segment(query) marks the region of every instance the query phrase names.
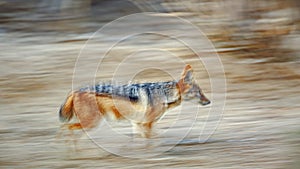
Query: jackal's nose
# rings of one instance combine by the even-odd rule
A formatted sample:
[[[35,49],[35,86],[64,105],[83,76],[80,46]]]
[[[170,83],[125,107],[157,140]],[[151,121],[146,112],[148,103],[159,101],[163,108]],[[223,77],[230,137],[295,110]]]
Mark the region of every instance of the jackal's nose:
[[[207,105],[211,103],[211,101],[207,99],[208,100],[202,100],[201,99],[200,104],[204,106],[205,105]]]

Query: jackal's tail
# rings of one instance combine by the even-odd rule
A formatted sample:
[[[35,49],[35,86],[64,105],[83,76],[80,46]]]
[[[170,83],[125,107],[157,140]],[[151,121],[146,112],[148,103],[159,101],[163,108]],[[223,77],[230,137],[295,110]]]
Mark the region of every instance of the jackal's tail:
[[[59,111],[59,118],[61,122],[70,121],[70,120],[73,116],[73,94],[70,94],[67,98],[65,102],[61,107]]]

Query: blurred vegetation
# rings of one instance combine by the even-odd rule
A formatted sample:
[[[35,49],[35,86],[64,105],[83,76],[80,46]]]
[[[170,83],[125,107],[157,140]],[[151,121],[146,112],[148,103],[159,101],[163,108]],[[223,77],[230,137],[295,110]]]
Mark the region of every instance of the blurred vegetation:
[[[299,42],[300,4],[298,0],[285,0],[287,1],[275,0],[264,1],[256,0],[215,0],[211,1],[203,0],[182,1],[174,0],[154,0],[150,1],[144,0],[56,0],[49,1],[47,0],[0,0],[0,32],[20,31],[31,32],[46,32],[81,33],[96,31],[101,25],[118,18],[130,14],[140,12],[162,12],[171,13],[184,18],[186,17],[191,18],[193,23],[201,28],[215,44],[217,48],[224,48],[218,52],[228,52],[238,57],[257,58],[257,62],[264,62],[299,61],[299,48],[296,44]]]

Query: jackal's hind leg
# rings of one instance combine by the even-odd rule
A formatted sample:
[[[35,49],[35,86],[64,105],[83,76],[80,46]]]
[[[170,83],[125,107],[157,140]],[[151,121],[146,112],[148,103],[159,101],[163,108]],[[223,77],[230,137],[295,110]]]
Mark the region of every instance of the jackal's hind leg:
[[[78,130],[83,128],[82,127],[80,123],[70,123],[68,124],[63,124],[60,128],[60,130],[58,134],[57,133],[57,138],[61,139],[61,136],[66,136],[67,139],[65,139],[65,143],[68,144],[70,143],[74,145],[75,152],[77,149],[77,141],[76,137],[74,133],[74,130]],[[68,133],[64,134],[65,130]]]
[[[61,138],[62,135],[64,131],[68,130],[70,131],[78,129],[82,129],[82,127],[80,123],[67,123],[69,124],[65,124],[61,125],[60,129],[57,135],[57,138]]]

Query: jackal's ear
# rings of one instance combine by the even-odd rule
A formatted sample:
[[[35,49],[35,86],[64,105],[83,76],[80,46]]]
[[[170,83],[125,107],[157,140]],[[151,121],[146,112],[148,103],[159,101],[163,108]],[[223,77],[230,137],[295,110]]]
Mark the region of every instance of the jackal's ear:
[[[192,83],[193,81],[193,69],[192,69],[191,65],[187,64],[185,67],[183,72],[182,75],[181,79],[183,79],[183,82],[186,83]]]

